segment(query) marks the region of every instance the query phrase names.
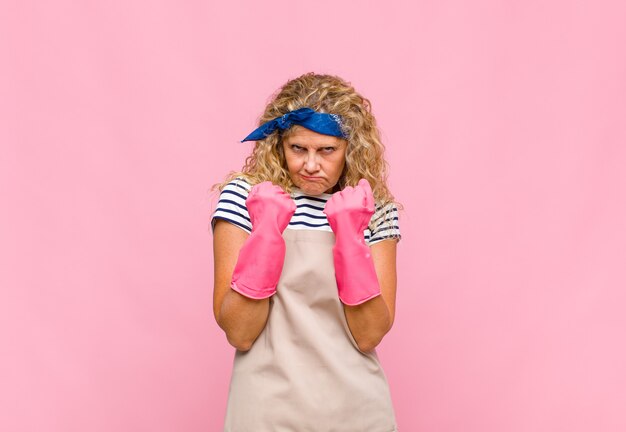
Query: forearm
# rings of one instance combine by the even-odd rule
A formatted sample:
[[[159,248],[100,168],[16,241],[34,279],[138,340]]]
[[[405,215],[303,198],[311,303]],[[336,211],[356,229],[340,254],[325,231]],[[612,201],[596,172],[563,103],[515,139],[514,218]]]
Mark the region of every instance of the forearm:
[[[258,300],[249,298],[231,289],[225,295],[222,303],[218,320],[219,326],[223,329],[230,344],[239,350],[244,351],[248,351],[265,326],[269,313],[269,298],[262,299]]]
[[[390,328],[390,314],[387,306],[381,294],[379,296],[355,306],[350,306],[343,304],[346,319],[351,332],[361,351],[365,352],[370,351],[376,347]]]

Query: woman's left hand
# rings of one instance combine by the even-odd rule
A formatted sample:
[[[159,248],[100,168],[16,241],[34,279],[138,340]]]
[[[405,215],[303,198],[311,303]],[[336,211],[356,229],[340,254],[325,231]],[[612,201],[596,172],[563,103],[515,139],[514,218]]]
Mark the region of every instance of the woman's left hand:
[[[352,236],[358,234],[363,241],[363,232],[367,227],[375,210],[375,206],[373,194],[370,185],[366,179],[361,179],[355,187],[348,186],[342,190],[334,193],[327,202],[323,211],[327,216],[328,221],[335,235],[348,235]]]
[[[333,248],[333,257],[339,298],[346,305],[355,306],[382,294],[369,247],[364,240],[364,232],[375,210],[374,200],[371,188],[366,179],[361,179],[355,187],[348,187],[332,195],[326,203],[324,212],[335,235],[335,244]]]

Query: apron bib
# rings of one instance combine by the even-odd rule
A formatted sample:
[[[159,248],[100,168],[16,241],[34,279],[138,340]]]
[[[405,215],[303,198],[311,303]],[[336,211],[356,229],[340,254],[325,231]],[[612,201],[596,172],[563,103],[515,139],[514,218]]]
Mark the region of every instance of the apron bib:
[[[283,233],[286,245],[286,255],[277,291],[269,300],[269,316],[265,326],[249,351],[235,351],[223,432],[397,432],[396,425],[388,384],[375,350],[368,353],[361,352],[350,332],[337,292],[332,249],[336,240],[333,232],[317,230],[296,230],[287,228]]]

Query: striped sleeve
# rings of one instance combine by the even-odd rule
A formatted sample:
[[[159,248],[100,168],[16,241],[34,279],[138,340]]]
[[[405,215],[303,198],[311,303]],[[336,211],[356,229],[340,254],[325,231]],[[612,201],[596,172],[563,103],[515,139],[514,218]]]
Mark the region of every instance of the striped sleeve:
[[[383,208],[378,206],[376,211],[373,215],[369,225],[371,230],[368,244],[371,245],[389,238],[396,238],[399,243],[401,236],[398,220],[398,211],[396,206],[392,201]]]
[[[211,226],[213,231],[217,219],[223,219],[231,223],[244,230],[250,235],[252,228],[250,217],[245,202],[251,187],[243,178],[238,177],[226,184],[220,194],[219,199],[211,219]]]

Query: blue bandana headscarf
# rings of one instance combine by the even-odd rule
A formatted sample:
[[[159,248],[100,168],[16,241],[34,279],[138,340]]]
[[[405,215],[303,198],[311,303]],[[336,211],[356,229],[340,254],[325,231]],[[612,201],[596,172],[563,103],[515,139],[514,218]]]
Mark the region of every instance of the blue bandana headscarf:
[[[265,138],[278,128],[284,130],[295,124],[300,125],[315,132],[347,139],[347,137],[341,129],[342,119],[338,114],[319,113],[308,107],[304,107],[287,113],[280,117],[278,117],[265,123],[256,129],[240,142],[255,140],[261,140]]]

